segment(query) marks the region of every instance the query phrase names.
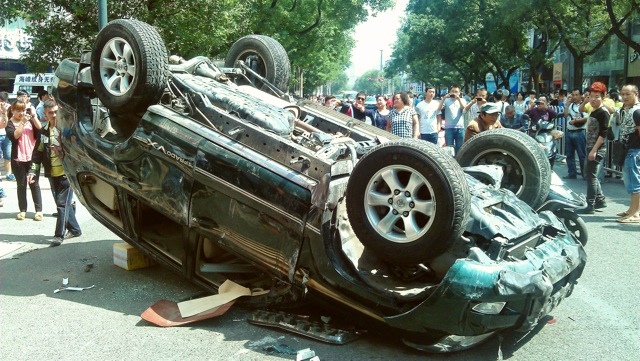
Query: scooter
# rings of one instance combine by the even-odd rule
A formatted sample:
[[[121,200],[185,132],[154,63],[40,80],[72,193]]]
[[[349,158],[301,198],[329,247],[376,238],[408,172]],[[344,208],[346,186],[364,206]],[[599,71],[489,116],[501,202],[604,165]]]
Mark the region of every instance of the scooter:
[[[575,209],[587,207],[586,197],[573,191],[570,187],[566,186],[559,176],[552,170],[551,175],[551,183],[548,197],[544,203],[539,208],[536,212],[547,211],[551,211],[565,224],[567,228],[584,247],[588,240],[588,234],[585,222],[579,215],[574,212]]]
[[[554,164],[558,151],[556,143],[556,140],[562,138],[563,132],[555,129],[555,123],[551,120],[545,120],[541,119],[538,123],[531,126],[530,133],[533,137],[542,147],[550,163],[551,168],[553,169]]]

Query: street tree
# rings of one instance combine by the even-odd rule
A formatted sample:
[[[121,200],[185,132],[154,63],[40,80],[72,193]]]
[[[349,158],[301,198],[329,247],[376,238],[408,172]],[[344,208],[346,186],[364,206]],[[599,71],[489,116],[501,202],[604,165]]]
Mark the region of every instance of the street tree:
[[[368,94],[380,94],[387,83],[383,72],[377,69],[372,69],[367,71],[355,80],[354,88],[358,91],[363,91]]]
[[[558,33],[561,34],[561,40],[573,57],[574,63],[574,80],[573,87],[578,87],[582,84],[584,62],[587,57],[596,53],[614,33],[620,32],[621,27],[633,14],[638,12],[638,7],[628,6],[638,2],[636,0],[626,1],[618,1],[610,6],[614,16],[613,20],[607,10],[606,0],[579,0],[564,2],[560,2],[549,0],[544,0],[537,6],[546,12],[547,17],[556,28]]]

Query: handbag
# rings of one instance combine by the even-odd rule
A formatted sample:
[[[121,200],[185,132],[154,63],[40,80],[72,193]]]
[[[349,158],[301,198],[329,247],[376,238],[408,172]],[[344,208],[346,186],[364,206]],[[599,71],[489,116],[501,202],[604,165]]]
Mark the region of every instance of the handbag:
[[[628,148],[627,147],[626,143],[621,141],[615,141],[613,142],[612,153],[612,161],[614,165],[619,166],[623,166],[627,153]]]

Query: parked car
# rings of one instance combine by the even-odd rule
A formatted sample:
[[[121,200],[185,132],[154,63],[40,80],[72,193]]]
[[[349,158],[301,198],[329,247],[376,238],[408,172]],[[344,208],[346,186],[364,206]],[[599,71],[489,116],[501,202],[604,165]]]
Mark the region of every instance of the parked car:
[[[58,65],[53,93],[60,107],[58,116],[65,171],[80,201],[99,222],[161,264],[213,292],[228,278],[249,288],[262,288],[270,292],[244,301],[255,307],[275,308],[294,303],[316,303],[367,328],[394,335],[413,348],[437,352],[453,351],[470,347],[503,330],[529,330],[572,291],[585,266],[586,254],[580,243],[551,212],[537,213],[510,191],[500,188],[501,167],[486,165],[463,169],[453,158],[428,142],[401,139],[312,102],[293,103],[286,93],[290,73],[287,53],[278,42],[266,36],[250,35],[235,42],[221,68],[202,56],[187,60],[167,54],[162,40],[152,26],[135,20],[113,20],[98,35],[92,50]],[[518,185],[525,194],[545,188],[545,184],[529,187],[536,180],[529,178]],[[524,147],[513,154],[536,152],[536,147]]]
[[[365,104],[364,104],[366,109],[377,109],[377,105],[376,98],[373,96],[367,96],[365,100]]]

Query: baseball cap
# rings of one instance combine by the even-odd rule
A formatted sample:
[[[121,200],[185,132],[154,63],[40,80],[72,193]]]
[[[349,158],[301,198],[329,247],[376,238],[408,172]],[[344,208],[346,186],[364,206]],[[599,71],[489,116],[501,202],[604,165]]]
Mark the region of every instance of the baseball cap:
[[[501,107],[500,107],[495,103],[489,102],[485,104],[480,108],[480,112],[483,112],[488,114],[501,113]]]

